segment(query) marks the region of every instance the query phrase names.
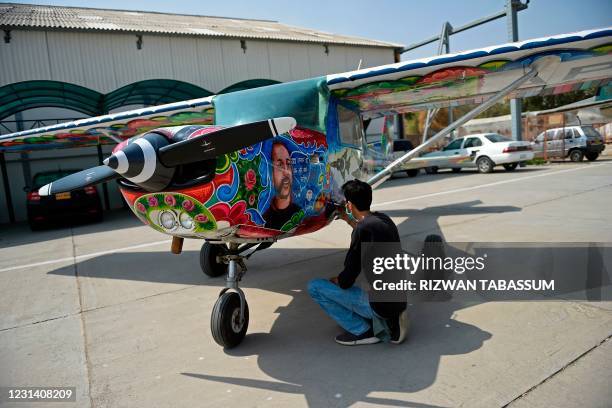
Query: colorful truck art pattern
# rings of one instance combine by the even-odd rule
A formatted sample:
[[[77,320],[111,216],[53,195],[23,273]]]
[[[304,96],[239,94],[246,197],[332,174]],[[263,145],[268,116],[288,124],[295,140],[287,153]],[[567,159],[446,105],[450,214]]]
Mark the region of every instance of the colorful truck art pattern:
[[[327,143],[324,135],[313,130],[297,128],[291,132],[218,158],[214,178],[210,182],[171,192],[147,193],[121,188],[122,193],[136,215],[142,222],[163,233],[177,236],[216,239],[235,232],[238,237],[273,237],[289,232],[300,234],[319,228],[331,221],[327,205],[330,200],[331,173],[327,160]],[[277,192],[273,180],[274,166],[272,162],[273,145],[281,143],[290,155],[292,172],[291,189],[291,200],[296,210],[283,225],[270,228],[264,215],[270,207]],[[167,221],[171,218],[175,221],[171,224]],[[167,222],[164,226],[164,216]]]
[[[62,133],[51,132],[29,137],[29,135],[16,140],[0,142],[0,148],[5,148],[7,152],[26,150],[36,150],[38,145],[42,149],[96,146],[98,144],[117,144],[108,135],[124,139],[161,127],[194,124],[208,125],[213,123],[214,109],[209,108],[199,111],[180,111],[167,116],[162,115],[149,118],[138,118],[123,122],[114,122],[110,125],[84,129],[68,130]]]
[[[541,57],[552,55],[556,55],[563,61],[567,61],[612,53],[612,45],[608,44],[585,50],[571,50],[565,49],[533,54],[513,61],[509,60],[491,60],[474,67],[470,66],[456,66],[440,69],[422,76],[413,75],[394,80],[377,81],[364,84],[354,88],[344,88],[332,90],[331,94],[340,100],[344,106],[363,111],[382,110],[396,108],[414,103],[421,104],[447,100],[450,96],[454,98],[465,98],[478,95],[486,78],[487,74],[517,69],[522,66],[526,66]],[[557,90],[559,92],[567,92],[566,88]],[[583,84],[588,88],[595,84]],[[556,93],[554,89],[550,93]]]

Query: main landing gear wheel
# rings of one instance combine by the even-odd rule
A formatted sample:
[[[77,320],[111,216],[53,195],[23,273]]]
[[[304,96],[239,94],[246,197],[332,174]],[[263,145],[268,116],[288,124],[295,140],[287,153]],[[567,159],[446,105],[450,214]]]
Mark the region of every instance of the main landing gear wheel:
[[[239,293],[235,292],[226,292],[221,294],[214,306],[211,316],[211,327],[212,335],[216,343],[225,348],[232,348],[241,343],[245,336],[248,328],[249,320],[249,311],[247,302],[244,299],[244,312],[241,314],[241,297]]]
[[[225,262],[220,262],[219,257],[227,254],[227,247],[223,244],[212,244],[208,242],[205,242],[202,247],[200,253],[200,265],[203,273],[210,277],[217,277],[225,274],[228,270],[228,266]]]

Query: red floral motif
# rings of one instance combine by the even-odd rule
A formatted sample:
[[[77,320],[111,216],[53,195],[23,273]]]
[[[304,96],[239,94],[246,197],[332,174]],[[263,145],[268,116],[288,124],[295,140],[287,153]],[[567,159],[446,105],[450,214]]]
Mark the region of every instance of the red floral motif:
[[[255,202],[255,194],[251,194],[248,199],[248,202],[249,206],[253,206]]]
[[[186,199],[182,202],[182,206],[185,210],[190,211],[192,211],[193,210],[195,206],[193,202],[191,200],[187,199]]]
[[[255,185],[257,180],[255,171],[253,169],[249,169],[244,176],[245,184],[247,191],[251,191]]]
[[[154,207],[158,206],[158,201],[156,197],[155,196],[151,196],[149,197],[148,198],[148,204],[153,207]]]
[[[172,206],[176,205],[176,201],[173,195],[167,194],[169,195],[165,195],[164,200],[167,205]]]
[[[146,212],[145,206],[141,203],[140,202],[136,203],[136,208],[139,212],[144,213]]]
[[[227,221],[230,225],[230,226],[243,224],[247,224],[251,223],[250,217],[246,212],[246,201],[239,201],[230,207],[228,203],[222,202],[218,203],[214,205],[210,208],[210,211],[216,219],[217,223],[221,221]]]
[[[206,223],[210,220],[208,218],[205,214],[199,214],[194,217],[194,220],[200,223]]]

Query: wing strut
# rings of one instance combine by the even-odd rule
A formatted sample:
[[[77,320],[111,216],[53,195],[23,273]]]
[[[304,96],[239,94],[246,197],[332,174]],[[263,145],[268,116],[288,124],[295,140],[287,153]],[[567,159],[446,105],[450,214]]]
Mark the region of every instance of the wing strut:
[[[457,128],[480,114],[498,102],[502,99],[538,74],[536,67],[533,67],[522,76],[514,81],[496,94],[440,131],[429,139],[390,164],[384,169],[370,178],[367,182],[374,188],[376,188],[391,176],[394,168],[408,161],[417,155],[421,153],[428,147]]]

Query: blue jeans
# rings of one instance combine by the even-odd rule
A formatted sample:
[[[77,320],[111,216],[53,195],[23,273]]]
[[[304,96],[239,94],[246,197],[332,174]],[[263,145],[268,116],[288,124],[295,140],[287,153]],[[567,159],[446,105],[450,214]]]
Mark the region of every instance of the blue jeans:
[[[367,293],[360,288],[356,286],[347,289],[343,289],[326,279],[315,279],[308,282],[308,291],[311,297],[322,307],[324,311],[342,327],[349,332],[355,335],[361,335],[370,329],[371,325],[370,321],[374,317],[374,313],[370,305]]]

